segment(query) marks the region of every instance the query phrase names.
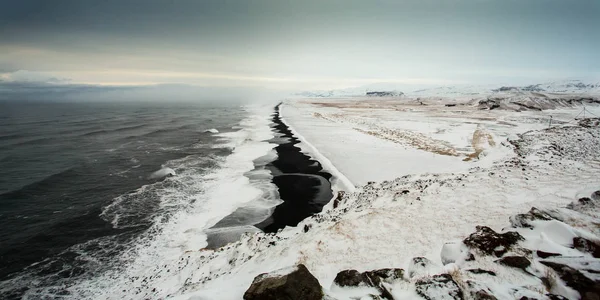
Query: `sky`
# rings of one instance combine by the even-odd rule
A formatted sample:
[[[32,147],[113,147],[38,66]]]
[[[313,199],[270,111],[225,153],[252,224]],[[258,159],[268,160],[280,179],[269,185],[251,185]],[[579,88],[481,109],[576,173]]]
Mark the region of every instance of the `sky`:
[[[0,80],[7,89],[20,89],[26,82],[56,85],[133,86],[153,84],[181,84],[213,88],[242,87],[278,90],[335,89],[384,82],[409,85],[487,84],[497,82],[522,83],[569,78],[600,78],[600,1],[596,0],[412,0],[402,1],[380,0],[368,1],[346,0],[303,1],[263,0],[172,1],[166,0],[71,0],[0,0]]]

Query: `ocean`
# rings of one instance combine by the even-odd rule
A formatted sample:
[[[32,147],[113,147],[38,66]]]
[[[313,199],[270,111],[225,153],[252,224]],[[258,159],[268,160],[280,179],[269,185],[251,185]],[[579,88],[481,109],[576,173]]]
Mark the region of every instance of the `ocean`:
[[[266,219],[281,202],[267,165],[276,158],[270,116],[273,108],[231,107],[211,107],[201,104],[128,102],[124,103],[84,103],[2,102],[0,106],[0,235],[0,299],[80,298],[94,294],[94,290],[108,284],[127,284],[117,280],[124,269],[143,269],[160,263],[160,258],[178,255],[184,251],[195,250],[208,246],[209,229],[244,204],[252,209],[252,220],[239,221],[233,235],[260,230],[247,225]]]

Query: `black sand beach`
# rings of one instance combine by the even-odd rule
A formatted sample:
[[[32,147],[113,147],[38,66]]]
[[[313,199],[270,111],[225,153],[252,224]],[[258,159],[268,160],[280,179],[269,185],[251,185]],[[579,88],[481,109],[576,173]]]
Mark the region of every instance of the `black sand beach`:
[[[279,198],[284,201],[273,209],[273,213],[267,218],[263,220],[264,209],[258,209],[250,204],[239,208],[229,215],[221,220],[206,232],[208,244],[207,248],[214,249],[238,240],[241,234],[248,232],[252,232],[252,228],[257,228],[266,232],[275,232],[287,226],[295,226],[304,219],[322,211],[323,206],[329,202],[333,196],[329,179],[333,176],[324,171],[320,163],[309,156],[302,153],[300,148],[296,146],[300,142],[293,134],[289,128],[282,120],[280,114],[280,105],[277,105],[272,116],[272,130],[276,133],[276,137],[268,141],[276,145],[277,159],[265,165],[257,165],[256,168],[266,168],[273,174],[272,182],[278,187]]]
[[[278,155],[277,159],[268,165],[274,177],[273,182],[279,189],[280,197],[284,202],[276,207],[272,216],[256,226],[267,232],[274,232],[287,226],[295,226],[304,219],[322,210],[323,206],[329,202],[333,196],[329,179],[333,176],[324,171],[320,163],[301,152],[300,148],[296,146],[300,142],[293,134],[289,128],[282,120],[280,114],[280,104],[275,107],[275,111],[273,115],[274,131],[282,135],[283,140],[288,140],[279,144],[275,149]]]

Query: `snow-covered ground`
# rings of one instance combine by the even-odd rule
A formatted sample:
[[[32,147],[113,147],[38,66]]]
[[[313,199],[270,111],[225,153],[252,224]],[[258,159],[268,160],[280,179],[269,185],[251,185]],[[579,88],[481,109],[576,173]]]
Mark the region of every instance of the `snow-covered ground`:
[[[360,186],[372,181],[390,180],[408,174],[455,172],[465,171],[476,166],[484,167],[511,154],[512,150],[502,146],[507,139],[516,138],[517,134],[532,130],[547,128],[551,121],[554,125],[574,122],[574,118],[582,111],[582,107],[564,108],[559,110],[529,111],[481,110],[472,105],[444,106],[448,102],[430,101],[422,104],[404,99],[381,99],[353,98],[351,99],[308,99],[288,102],[282,107],[283,115],[288,124],[303,136],[306,141],[315,148],[355,185]],[[587,110],[600,116],[600,106],[588,106]]]
[[[242,236],[241,240],[216,250],[189,250],[142,270],[131,270],[117,277],[123,282],[102,298],[121,299],[169,298],[180,299],[240,299],[257,275],[304,263],[324,288],[326,294],[333,299],[356,299],[378,291],[372,288],[342,288],[332,283],[338,272],[349,269],[364,271],[385,268],[402,268],[408,271],[405,279],[387,287],[396,299],[420,299],[415,286],[432,274],[449,273],[461,286],[474,284],[500,299],[513,299],[525,296],[544,299],[546,293],[562,294],[570,299],[578,295],[557,278],[535,253],[540,250],[579,258],[561,262],[574,266],[587,264],[585,274],[597,281],[598,261],[589,254],[572,248],[572,237],[582,237],[594,241],[600,240],[598,207],[582,208],[576,204],[566,210],[567,205],[600,189],[600,127],[579,127],[573,119],[582,107],[547,111],[527,111],[481,110],[471,106],[446,107],[443,103],[424,105],[399,103],[394,100],[349,102],[345,100],[318,101],[314,99],[285,103],[281,112],[284,120],[301,139],[303,149],[321,161],[337,178],[335,189],[349,191],[330,204],[325,211],[303,221],[295,228],[287,228],[276,234],[255,233]],[[475,261],[467,261],[461,256],[464,239],[474,232],[477,225],[489,226],[497,232],[517,231],[527,238],[508,254],[524,255],[532,262],[527,272],[495,263],[497,258],[474,251]],[[558,219],[531,221],[531,228],[510,228],[509,217],[530,211],[531,206],[544,210]],[[432,262],[423,270],[415,271],[413,257],[425,257]],[[480,268],[494,272],[496,276],[468,273],[469,268]],[[550,115],[557,126],[547,129]],[[542,280],[543,276],[552,278],[552,286]],[[600,109],[589,106],[590,111],[600,115]]]

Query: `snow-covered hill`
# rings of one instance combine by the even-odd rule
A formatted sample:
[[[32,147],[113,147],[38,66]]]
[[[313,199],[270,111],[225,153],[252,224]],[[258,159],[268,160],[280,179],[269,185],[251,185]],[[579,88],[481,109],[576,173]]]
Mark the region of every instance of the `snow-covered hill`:
[[[600,81],[564,80],[560,81],[549,82],[520,86],[477,85],[464,85],[444,86],[412,90],[408,88],[403,89],[408,97],[438,97],[449,98],[470,96],[473,97],[508,93],[517,95],[522,94],[526,95],[532,92],[536,93],[553,94],[583,94],[600,95]],[[372,84],[360,87],[322,91],[306,91],[295,94],[296,96],[307,97],[356,97],[365,96],[367,91],[392,91],[400,89],[397,86],[388,84]]]

